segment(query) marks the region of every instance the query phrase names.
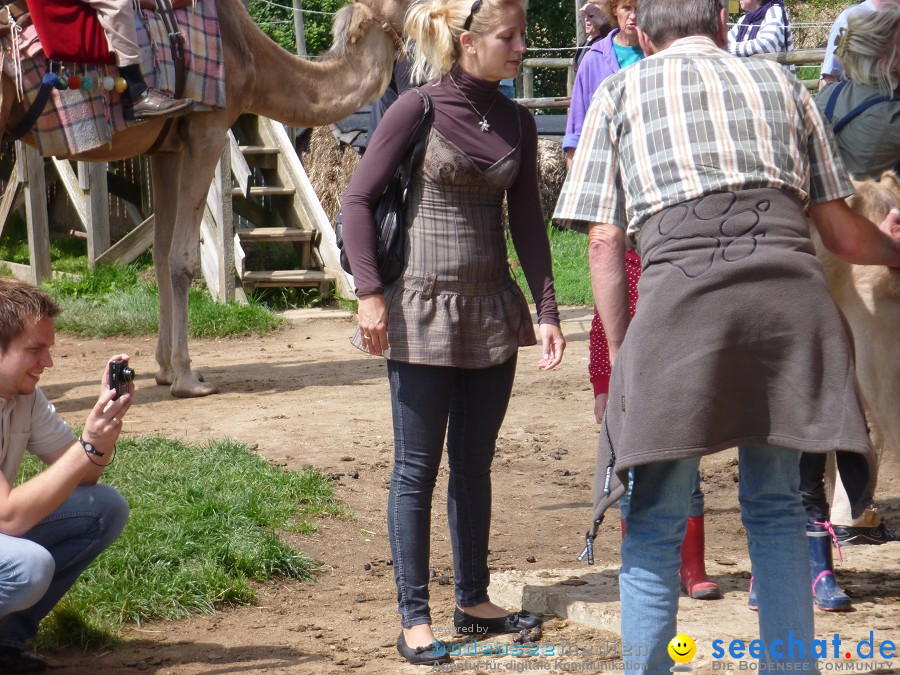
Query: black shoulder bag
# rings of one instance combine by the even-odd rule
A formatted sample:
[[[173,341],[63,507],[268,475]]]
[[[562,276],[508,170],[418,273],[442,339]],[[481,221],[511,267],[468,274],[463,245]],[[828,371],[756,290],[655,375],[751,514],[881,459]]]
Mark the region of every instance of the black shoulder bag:
[[[404,255],[406,232],[408,225],[405,221],[405,207],[408,188],[413,175],[423,160],[434,115],[433,105],[430,96],[420,89],[415,89],[424,102],[423,114],[409,142],[406,155],[375,207],[374,212],[376,227],[376,260],[382,283],[387,284],[395,280],[401,275],[404,263]],[[336,234],[341,266],[346,272],[352,274],[350,263],[344,250],[342,232],[342,216],[339,212],[336,218]]]

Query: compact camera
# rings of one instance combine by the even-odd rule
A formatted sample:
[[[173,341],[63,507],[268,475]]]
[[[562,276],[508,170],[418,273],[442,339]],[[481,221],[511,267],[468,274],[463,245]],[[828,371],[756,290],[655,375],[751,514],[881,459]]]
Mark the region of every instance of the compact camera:
[[[123,394],[128,393],[128,383],[134,380],[135,375],[135,371],[129,366],[127,361],[119,360],[114,360],[109,363],[109,385],[110,389],[114,389],[116,393],[112,400],[118,399]]]

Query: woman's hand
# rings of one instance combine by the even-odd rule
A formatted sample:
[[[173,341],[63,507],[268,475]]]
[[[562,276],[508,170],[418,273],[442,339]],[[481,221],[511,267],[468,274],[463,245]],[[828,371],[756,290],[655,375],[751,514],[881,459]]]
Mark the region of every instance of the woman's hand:
[[[598,425],[602,424],[603,419],[609,396],[609,393],[600,393],[595,396],[595,404],[594,406],[595,418]]]
[[[542,343],[542,357],[539,363],[539,368],[543,370],[552,370],[561,362],[566,345],[565,339],[559,326],[547,323],[544,323],[540,325],[540,332]]]
[[[369,353],[380,356],[389,346],[387,336],[387,326],[388,314],[383,294],[374,294],[360,297],[358,304],[358,323],[364,346]]]

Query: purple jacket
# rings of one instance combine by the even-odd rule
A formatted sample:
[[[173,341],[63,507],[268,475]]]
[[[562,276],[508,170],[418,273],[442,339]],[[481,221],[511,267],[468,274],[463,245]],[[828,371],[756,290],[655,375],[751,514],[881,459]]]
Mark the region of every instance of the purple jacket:
[[[594,94],[599,85],[609,76],[620,70],[619,64],[612,41],[614,36],[619,32],[618,28],[612,30],[605,38],[593,44],[590,50],[584,56],[578,69],[574,83],[571,102],[569,110],[565,134],[562,145],[563,149],[573,148],[577,146],[586,114]]]

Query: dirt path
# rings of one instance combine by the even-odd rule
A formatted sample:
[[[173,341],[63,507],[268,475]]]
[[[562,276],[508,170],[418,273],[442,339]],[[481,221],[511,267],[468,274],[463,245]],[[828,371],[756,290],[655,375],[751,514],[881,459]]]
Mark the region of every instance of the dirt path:
[[[101,653],[60,652],[48,655],[61,672],[231,673],[235,672],[368,673],[424,672],[400,662],[394,646],[399,629],[384,512],[391,460],[390,412],[384,362],[361,355],[348,344],[353,325],[348,317],[315,310],[297,315],[286,330],[263,339],[192,341],[193,364],[221,388],[219,396],[178,401],[152,382],[154,339],[85,341],[58,335],[54,368],[41,383],[66,420],[81,424],[95,398],[98,367],[110,353],[129,351],[138,374],[138,403],[127,416],[126,434],[160,433],[193,442],[228,436],[257,446],[260,455],[291,470],[311,466],[338,475],[335,494],[353,509],[355,520],[323,520],[317,534],[296,538],[295,544],[326,564],[326,572],[314,583],[287,582],[260,587],[257,605],[171,623],[157,623],[129,629],[124,647]],[[494,466],[494,509],[490,563],[494,571],[573,568],[590,515],[595,430],[590,389],[586,374],[589,313],[585,309],[565,310],[564,328],[569,344],[564,364],[552,374],[537,371],[538,348],[521,351],[518,376]],[[723,626],[723,637],[754,638],[757,616],[742,607],[747,589],[746,548],[737,505],[735,456],[728,452],[705,459],[702,468],[707,495],[708,555],[727,597],[721,605],[682,600],[682,614]],[[900,543],[875,549],[854,551],[854,563],[840,576],[853,596],[856,611],[840,616],[817,614],[817,633],[868,636],[869,629],[900,644]],[[568,621],[547,618],[540,658],[458,658],[457,669],[471,672],[516,671],[564,672],[563,662],[598,666],[617,636]],[[452,627],[452,568],[445,510],[446,465],[441,470],[432,531],[432,603],[436,633]],[[889,524],[900,527],[900,480],[896,461],[883,467],[880,493],[882,510]],[[598,537],[599,568],[617,566],[618,521],[612,513]],[[708,657],[696,663],[698,672],[713,672]],[[494,644],[512,644],[505,637]]]

